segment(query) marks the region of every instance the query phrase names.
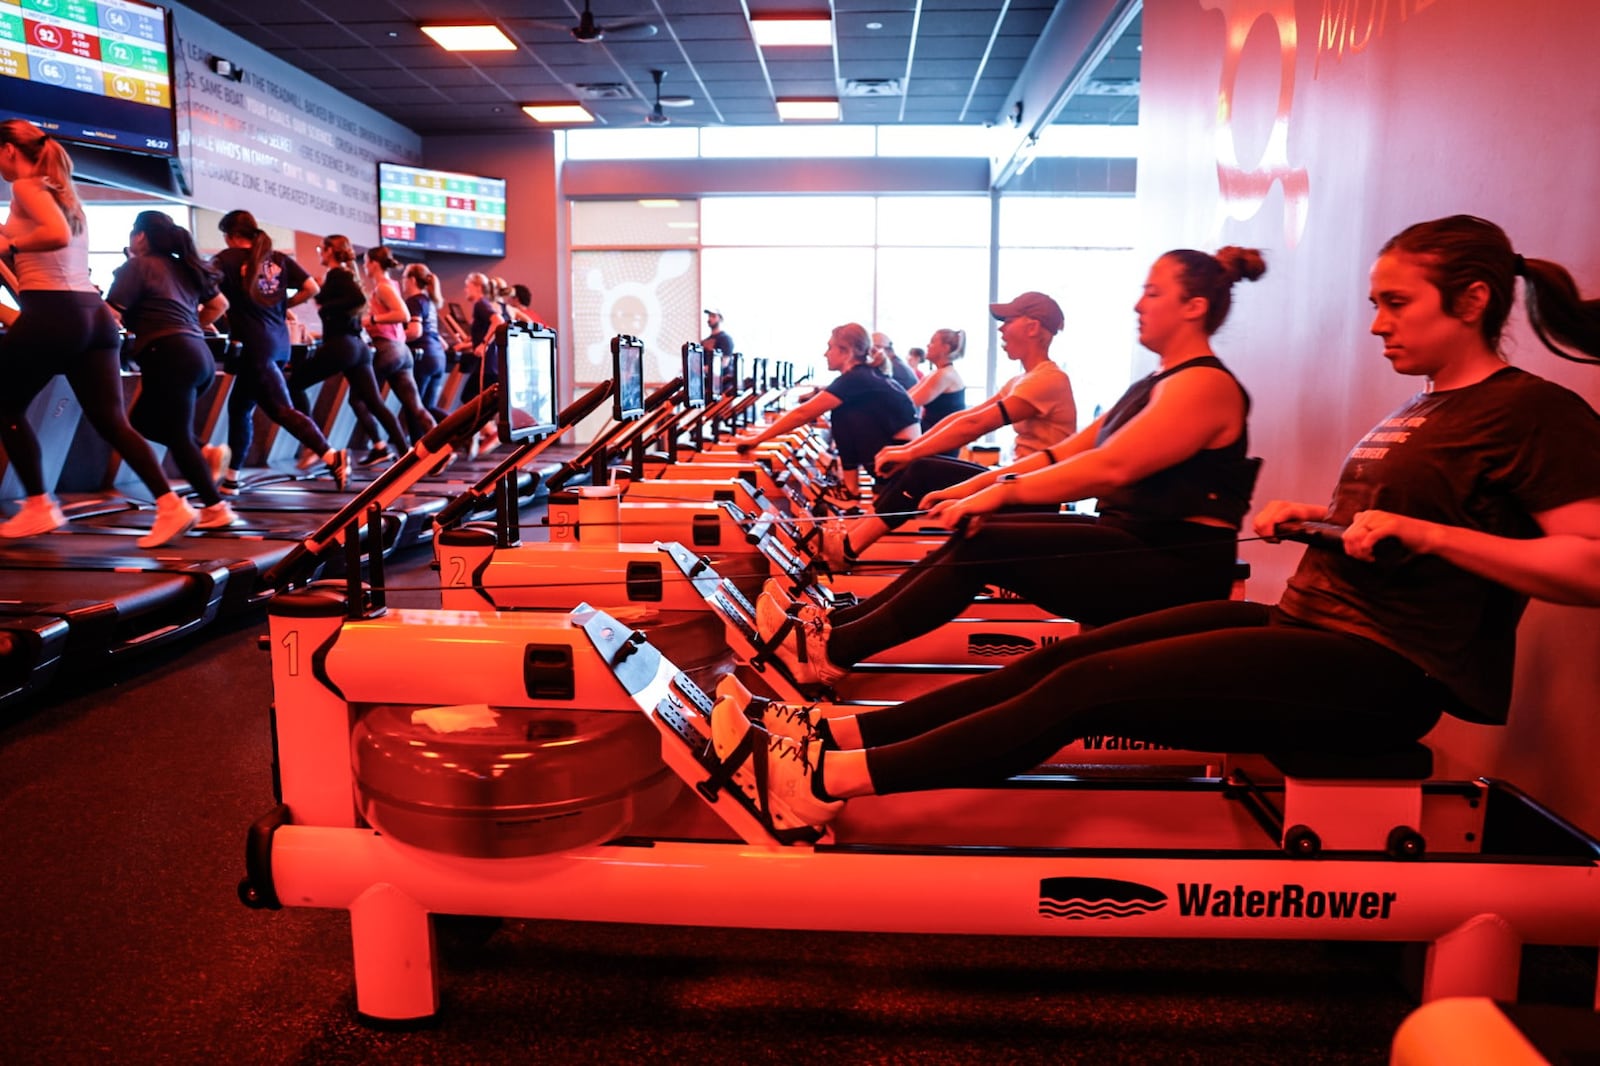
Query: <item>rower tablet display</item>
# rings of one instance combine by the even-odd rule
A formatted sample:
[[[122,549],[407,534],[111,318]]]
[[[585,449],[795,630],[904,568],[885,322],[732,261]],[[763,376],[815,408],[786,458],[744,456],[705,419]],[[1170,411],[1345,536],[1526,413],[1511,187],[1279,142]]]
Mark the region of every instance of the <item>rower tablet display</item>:
[[[642,417],[645,411],[644,398],[644,351],[642,340],[625,334],[613,337],[611,344],[613,359],[613,416],[618,421],[631,421]]]
[[[501,440],[523,440],[548,435],[556,430],[555,398],[557,339],[555,333],[545,327],[521,323],[502,325],[496,346],[499,363],[500,400],[498,427]]]
[[[682,376],[685,386],[686,401],[685,406],[692,408],[702,407],[706,404],[707,390],[707,376],[704,348],[698,343],[692,341],[682,344]]]

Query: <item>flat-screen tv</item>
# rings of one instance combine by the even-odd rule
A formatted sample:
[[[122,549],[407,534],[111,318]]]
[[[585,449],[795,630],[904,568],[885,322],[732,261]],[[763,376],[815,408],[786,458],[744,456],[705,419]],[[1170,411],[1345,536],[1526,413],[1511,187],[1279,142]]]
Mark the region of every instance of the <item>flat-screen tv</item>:
[[[392,248],[425,252],[442,252],[498,257],[506,255],[506,183],[504,179],[384,162],[378,164],[378,201],[382,242]]]
[[[555,333],[547,328],[518,322],[502,325],[496,346],[499,362],[500,403],[497,417],[500,440],[519,441],[550,434],[558,427],[555,405],[557,338]]]
[[[612,337],[611,348],[613,359],[613,416],[618,421],[629,421],[638,419],[645,413],[644,376],[644,345],[638,338],[626,335]]]
[[[707,395],[707,378],[704,349],[699,343],[691,341],[682,345],[682,378],[684,383],[686,400],[685,407],[698,408],[705,406]]]
[[[171,158],[178,154],[174,105],[171,16],[168,9],[129,0],[0,0],[0,116],[25,118],[59,139]]]

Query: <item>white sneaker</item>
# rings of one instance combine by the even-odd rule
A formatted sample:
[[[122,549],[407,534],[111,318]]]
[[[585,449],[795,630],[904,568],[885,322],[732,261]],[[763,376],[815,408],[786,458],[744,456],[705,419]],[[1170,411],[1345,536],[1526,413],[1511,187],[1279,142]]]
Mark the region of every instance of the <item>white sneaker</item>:
[[[198,519],[195,528],[202,530],[228,528],[242,523],[227,501],[223,500],[215,504],[204,507],[200,510]]]
[[[827,647],[829,628],[826,613],[820,608],[810,604],[798,604],[791,606],[773,589],[765,589],[758,599],[756,607],[756,628],[761,640],[771,642],[780,631],[785,634],[771,650],[798,684],[831,684],[847,674],[848,670],[834,665],[828,660]]]
[[[222,481],[231,461],[231,448],[225,444],[218,445],[206,445],[202,447],[201,452],[209,468],[213,483],[218,483]]]
[[[720,679],[716,690],[717,702],[735,710],[747,720],[770,734],[800,740],[812,737],[816,731],[816,724],[821,718],[815,705],[792,704],[756,697],[733,675],[729,674]],[[712,726],[716,726],[715,712]],[[738,736],[732,739],[737,744]]]
[[[55,500],[48,496],[27,498],[15,516],[0,524],[0,538],[22,538],[50,532],[65,524],[65,518]]]
[[[799,739],[771,734],[750,722],[733,696],[720,694],[713,706],[711,727],[713,746],[718,758],[726,760],[753,734],[749,759],[766,759],[765,767],[752,767],[758,789],[765,782],[764,794],[758,800],[771,829],[778,832],[813,830],[820,833],[844,805],[842,800],[825,800],[816,795],[812,785],[823,755],[820,739],[813,736]]]
[[[150,533],[138,539],[137,544],[140,548],[153,548],[162,546],[185,535],[194,527],[200,515],[183,497],[173,494],[158,501],[155,519]]]

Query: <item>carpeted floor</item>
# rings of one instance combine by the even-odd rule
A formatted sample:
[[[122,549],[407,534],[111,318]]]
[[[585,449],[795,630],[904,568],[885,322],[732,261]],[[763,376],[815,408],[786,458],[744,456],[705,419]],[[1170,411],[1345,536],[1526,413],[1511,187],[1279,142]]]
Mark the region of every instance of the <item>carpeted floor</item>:
[[[483,938],[446,925],[443,1011],[434,1026],[411,1032],[374,1031],[355,1020],[346,916],[312,910],[249,911],[236,900],[246,826],[270,805],[269,656],[256,645],[265,620],[255,615],[184,648],[66,685],[10,713],[0,728],[0,1052],[6,1063],[432,1063],[704,1061],[1211,1063],[1382,1063],[1393,1031],[1413,1005],[1399,979],[1399,949],[1384,945],[913,937],[511,922]],[[1535,952],[1524,972],[1525,997],[1582,1003],[1593,995],[1594,953]],[[414,562],[391,572],[391,583],[433,579]],[[427,595],[397,595],[393,603],[426,605]]]

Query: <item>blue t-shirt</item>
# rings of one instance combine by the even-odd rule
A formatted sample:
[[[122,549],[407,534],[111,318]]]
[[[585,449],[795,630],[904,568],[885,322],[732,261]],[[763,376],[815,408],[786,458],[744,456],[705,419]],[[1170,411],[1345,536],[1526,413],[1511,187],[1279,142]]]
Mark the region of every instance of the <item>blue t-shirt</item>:
[[[247,285],[244,275],[248,268],[250,257],[249,249],[226,248],[214,257],[213,264],[220,272],[219,289],[229,302],[227,315],[231,338],[252,352],[269,351],[276,362],[288,361],[290,347],[286,318],[286,303],[289,293],[303,287],[310,276],[293,258],[279,251],[272,251],[262,264],[260,274],[253,284]]]
[[[199,305],[212,299],[218,292],[217,286],[209,283],[198,289],[189,274],[176,260],[166,256],[140,255],[129,259],[117,268],[105,301],[121,313],[124,326],[133,337],[135,354],[156,338],[174,335],[204,336],[197,316]]]
[[[833,440],[844,468],[872,467],[877,453],[895,439],[902,430],[917,424],[916,406],[902,387],[870,366],[859,365],[842,373],[825,389],[841,402],[830,413]]]

